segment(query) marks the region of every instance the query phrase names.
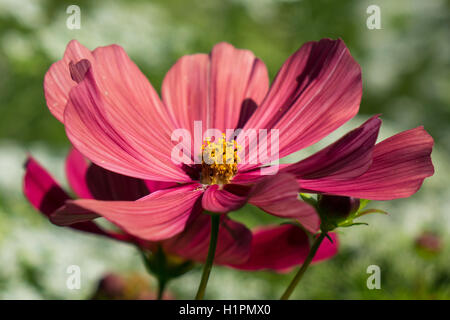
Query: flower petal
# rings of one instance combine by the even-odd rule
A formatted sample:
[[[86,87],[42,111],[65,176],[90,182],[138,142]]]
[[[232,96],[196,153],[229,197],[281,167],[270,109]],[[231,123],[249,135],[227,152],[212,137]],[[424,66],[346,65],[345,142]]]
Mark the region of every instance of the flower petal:
[[[205,128],[208,124],[209,103],[208,96],[210,64],[208,55],[204,54],[195,54],[182,57],[175,63],[167,73],[164,78],[161,91],[162,99],[167,108],[170,117],[176,128],[187,128],[192,135],[194,131],[194,121],[202,120]]]
[[[211,55],[197,54],[185,56],[179,59],[169,71],[163,81],[162,92],[163,100],[169,111],[170,116],[178,128],[187,128],[192,135],[194,121],[203,120],[203,133],[206,129],[214,128],[223,132],[227,129],[235,129],[238,124],[241,108],[253,103],[259,105],[267,92],[269,82],[266,68],[262,61],[256,58],[251,51],[237,49],[226,43],[218,43],[212,50]]]
[[[269,269],[281,272],[285,272],[289,271],[294,267],[303,263],[308,255],[310,246],[309,240],[306,232],[297,226],[289,225],[282,225],[280,226],[267,226],[256,229],[253,233],[250,256],[248,260],[242,264],[230,264],[231,267],[243,270],[260,270]],[[334,240],[331,244],[326,238],[319,248],[314,258],[313,262],[321,261],[332,257],[337,253],[337,239],[335,234],[329,233]]]
[[[63,122],[63,117],[64,111],[68,98],[70,90],[78,83],[71,77],[71,73],[69,67],[70,63],[76,63],[83,59],[88,59],[91,63],[94,59],[90,51],[79,43],[77,40],[71,40],[67,46],[62,60],[58,61],[51,66],[44,77],[44,90],[48,108],[51,112],[59,121]]]
[[[65,168],[68,181],[70,186],[75,193],[81,198],[88,199],[92,199],[93,197],[90,191],[86,182],[86,177],[89,166],[89,164],[87,160],[79,151],[74,148],[72,148],[69,152],[66,158]]]
[[[211,57],[210,100],[211,104],[214,108],[211,115],[213,120],[213,128],[217,128],[223,132],[227,129],[235,129],[239,119],[241,106],[246,99],[252,99],[258,106],[267,93],[269,82],[267,70],[263,62],[255,57],[251,51],[235,49],[232,45],[225,43],[219,43],[212,48]]]
[[[48,216],[49,215],[59,208],[64,205],[65,201],[71,198],[67,194],[45,169],[41,167],[35,159],[29,156],[25,164],[26,172],[24,178],[23,190],[26,197],[35,208]]]
[[[356,177],[361,175],[368,170],[372,162],[372,154],[381,124],[381,120],[376,116],[370,119],[358,128],[351,131],[334,143],[302,161],[296,163],[288,166],[279,171],[294,174],[297,178],[306,179],[316,179],[325,177],[336,179],[346,179]]]
[[[222,188],[217,185],[212,185],[207,188],[203,196],[202,201],[202,205],[205,210],[212,212],[225,213],[236,210],[242,207],[246,203],[248,198],[248,194],[237,194],[229,191],[235,186],[231,185],[227,185]]]
[[[90,168],[91,166],[85,157],[73,147],[66,158],[66,172],[70,185],[80,198],[89,199],[94,198],[91,193],[90,188],[93,188],[95,194],[103,194],[103,196],[95,197],[98,200],[136,200],[152,192],[163,189],[179,185],[174,182],[170,182],[147,180],[141,180],[121,175],[115,173],[94,165],[96,168]],[[101,179],[100,184],[95,183],[97,179]],[[98,189],[103,186],[102,190]]]
[[[98,200],[123,201],[133,201],[142,198],[150,193],[146,186],[144,180],[126,176],[107,170],[94,164],[91,164],[86,173],[86,183],[93,197]]]
[[[169,151],[169,153],[161,152],[164,157],[170,159],[171,144],[170,139],[172,132],[175,128],[169,121],[167,112],[157,93],[145,76],[128,56],[122,47],[115,45],[100,47],[92,51],[97,63],[93,67],[93,74],[103,99],[108,108],[103,111],[112,125],[120,131],[128,133],[138,142],[156,147],[156,152],[160,150]]]
[[[198,210],[198,205],[197,201],[203,192],[196,183],[175,188],[157,191],[137,201],[114,201],[80,200],[70,201],[61,209],[56,212],[51,217],[52,222],[59,225],[69,225],[73,223],[84,221],[88,221],[98,216],[89,213],[94,212],[115,224],[128,233],[145,240],[155,241],[169,238],[183,231],[189,218],[194,210]]]
[[[160,190],[169,188],[177,186],[178,184],[174,182],[156,181],[150,180],[146,180],[144,181],[146,185],[146,186],[150,193]]]
[[[112,70],[108,75],[102,68],[100,77],[106,77],[102,80],[108,84],[99,85],[98,77],[94,77],[93,68],[88,70],[83,81],[76,87],[71,90],[70,97],[65,110],[65,122],[66,132],[73,145],[84,155],[98,165],[115,172],[142,179],[186,182],[191,180],[183,170],[171,161],[171,145],[170,134],[163,139],[164,129],[154,123],[159,121],[158,113],[151,106],[152,91],[143,93],[153,89],[134,64],[128,59],[123,51],[116,48],[118,60],[114,64],[110,62],[111,69],[117,68],[115,77]],[[115,82],[124,79],[123,86]],[[135,96],[141,94],[140,98]]]
[[[38,162],[31,157],[29,157],[25,165],[26,171],[24,179],[24,194],[33,206],[47,217],[54,213],[57,209],[61,208],[70,197],[66,193],[44,168],[41,167]],[[76,223],[70,226],[72,228],[81,231],[105,236],[119,240],[129,242],[133,240],[129,235],[112,232],[104,230],[95,224],[94,222],[89,221],[87,222]]]
[[[433,147],[433,139],[421,126],[395,135],[377,144],[374,149],[373,154],[373,161],[371,166],[367,172],[357,178],[345,180],[322,179],[312,180],[300,180],[301,188],[311,191],[374,200],[387,200],[408,197],[417,192],[425,178],[433,175],[434,170],[430,155]]]
[[[298,199],[299,186],[294,176],[286,174],[278,174],[274,176],[269,176],[259,181],[254,187],[249,199],[249,203],[254,205],[273,215],[284,218],[293,218],[298,219],[301,224],[309,231],[316,232],[320,225],[320,220],[318,215],[313,207],[305,202]]]
[[[162,245],[166,252],[191,260],[202,262],[206,260],[209,247],[211,224],[211,218],[208,214],[199,213],[186,227],[185,231],[173,238],[163,241]],[[242,224],[229,219],[226,215],[222,215],[219,228],[218,239],[214,262],[218,264],[239,263],[245,262],[249,256],[252,236],[250,230]]]
[[[286,61],[278,73],[265,99],[247,123],[244,129],[279,129],[279,158],[283,157],[314,144],[356,115],[358,111],[362,93],[361,70],[357,62],[353,59],[343,41],[339,40],[322,39],[318,42],[309,42],[305,44]],[[250,163],[245,168],[251,168]],[[242,146],[242,141],[237,142]]]

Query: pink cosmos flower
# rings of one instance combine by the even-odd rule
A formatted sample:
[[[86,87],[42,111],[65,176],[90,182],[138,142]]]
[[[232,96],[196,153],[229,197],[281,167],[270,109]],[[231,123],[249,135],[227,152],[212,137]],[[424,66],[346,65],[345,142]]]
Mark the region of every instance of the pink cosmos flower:
[[[287,271],[304,261],[309,251],[309,242],[307,234],[299,228],[292,225],[270,226],[261,227],[252,232],[242,224],[232,220],[223,214],[219,229],[219,239],[214,263],[225,265],[238,269],[251,270],[271,269],[280,272]],[[66,159],[66,173],[69,184],[77,196],[84,199],[94,199],[106,201],[132,201],[153,193],[157,194],[176,186],[172,183],[164,183],[153,181],[137,179],[112,172],[89,162],[76,150],[72,149]],[[116,230],[106,229],[100,226],[93,221],[75,223],[69,226],[77,230],[86,232],[133,244],[143,249],[150,250],[155,250],[160,246],[169,255],[200,262],[204,262],[207,255],[211,228],[208,215],[202,214],[201,206],[197,205],[184,231],[169,239],[157,242],[145,240],[134,236],[121,229]],[[42,166],[30,156],[26,163],[26,172],[24,178],[24,193],[32,205],[48,218],[72,199]],[[314,260],[316,262],[330,258],[336,254],[338,244],[336,235],[332,234],[334,244],[328,241],[322,244]]]
[[[181,57],[168,72],[162,84],[162,99],[121,47],[114,45],[98,48],[91,52],[76,41],[69,42],[63,59],[52,65],[45,77],[44,86],[48,108],[64,125],[70,141],[84,155],[99,166],[117,173],[141,179],[177,183],[174,187],[158,191],[135,201],[116,201],[85,199],[69,201],[50,217],[53,222],[62,225],[87,222],[101,215],[134,236],[153,241],[170,238],[185,230],[198,205],[211,212],[225,213],[239,208],[248,202],[277,217],[296,219],[309,231],[316,232],[320,224],[319,217],[310,205],[298,200],[298,191],[349,196],[377,200],[386,200],[410,196],[418,190],[424,179],[434,173],[430,156],[433,140],[422,127],[402,132],[375,145],[381,122],[377,115],[320,152],[299,162],[283,166],[277,174],[264,176],[259,168],[265,164],[248,161],[227,166],[177,164],[170,159],[174,145],[170,134],[181,127],[194,132],[194,121],[202,120],[203,129],[214,128],[222,132],[232,128],[279,130],[279,158],[307,147],[322,139],[357,114],[362,94],[361,70],[342,40],[323,39],[305,44],[284,63],[270,87],[265,65],[249,51],[237,49],[226,43],[215,45],[210,54],[197,54]],[[246,160],[255,153],[249,152]]]

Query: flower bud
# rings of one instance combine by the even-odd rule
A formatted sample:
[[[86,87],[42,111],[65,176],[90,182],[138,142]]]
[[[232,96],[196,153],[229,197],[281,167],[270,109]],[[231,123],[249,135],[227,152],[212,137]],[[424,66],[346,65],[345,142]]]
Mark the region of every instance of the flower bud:
[[[345,218],[357,211],[359,207],[360,203],[359,199],[349,197],[329,195],[320,195],[318,204],[320,210],[326,212],[326,214],[334,217],[341,218]]]
[[[126,289],[126,283],[124,278],[116,274],[112,273],[107,273],[99,281],[97,290],[94,295],[93,299],[119,299],[123,296]]]
[[[416,238],[415,243],[415,247],[419,254],[423,256],[430,257],[435,255],[441,252],[442,248],[442,241],[440,237],[436,234],[431,232],[423,232],[420,236]]]
[[[344,221],[359,210],[360,203],[359,199],[354,198],[350,197],[329,195],[320,195],[318,199],[318,207],[322,222],[323,227],[328,230],[331,230],[337,227],[339,223]]]

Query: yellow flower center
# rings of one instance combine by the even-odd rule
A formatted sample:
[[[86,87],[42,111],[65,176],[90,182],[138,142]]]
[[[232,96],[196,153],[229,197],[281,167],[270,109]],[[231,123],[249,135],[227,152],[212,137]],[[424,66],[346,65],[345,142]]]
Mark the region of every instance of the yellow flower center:
[[[215,184],[221,185],[228,184],[235,175],[237,171],[237,165],[240,160],[237,154],[241,147],[237,144],[235,140],[227,141],[224,133],[222,136],[217,142],[211,142],[209,137],[206,139],[202,145],[202,166],[200,182],[204,184],[214,185]]]

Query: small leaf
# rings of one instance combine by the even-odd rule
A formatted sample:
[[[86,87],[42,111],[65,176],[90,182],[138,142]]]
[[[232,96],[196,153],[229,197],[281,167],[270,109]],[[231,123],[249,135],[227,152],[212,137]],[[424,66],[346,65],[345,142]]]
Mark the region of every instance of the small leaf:
[[[366,223],[352,223],[352,224],[345,226],[342,227],[349,227],[357,225],[363,225],[367,226],[370,224]]]
[[[358,211],[360,211],[366,207],[370,202],[371,200],[364,199],[360,199],[360,205]]]
[[[388,212],[384,211],[380,209],[369,209],[359,212],[358,213],[355,218],[361,217],[361,216],[373,213],[379,213],[383,214],[388,215]]]

